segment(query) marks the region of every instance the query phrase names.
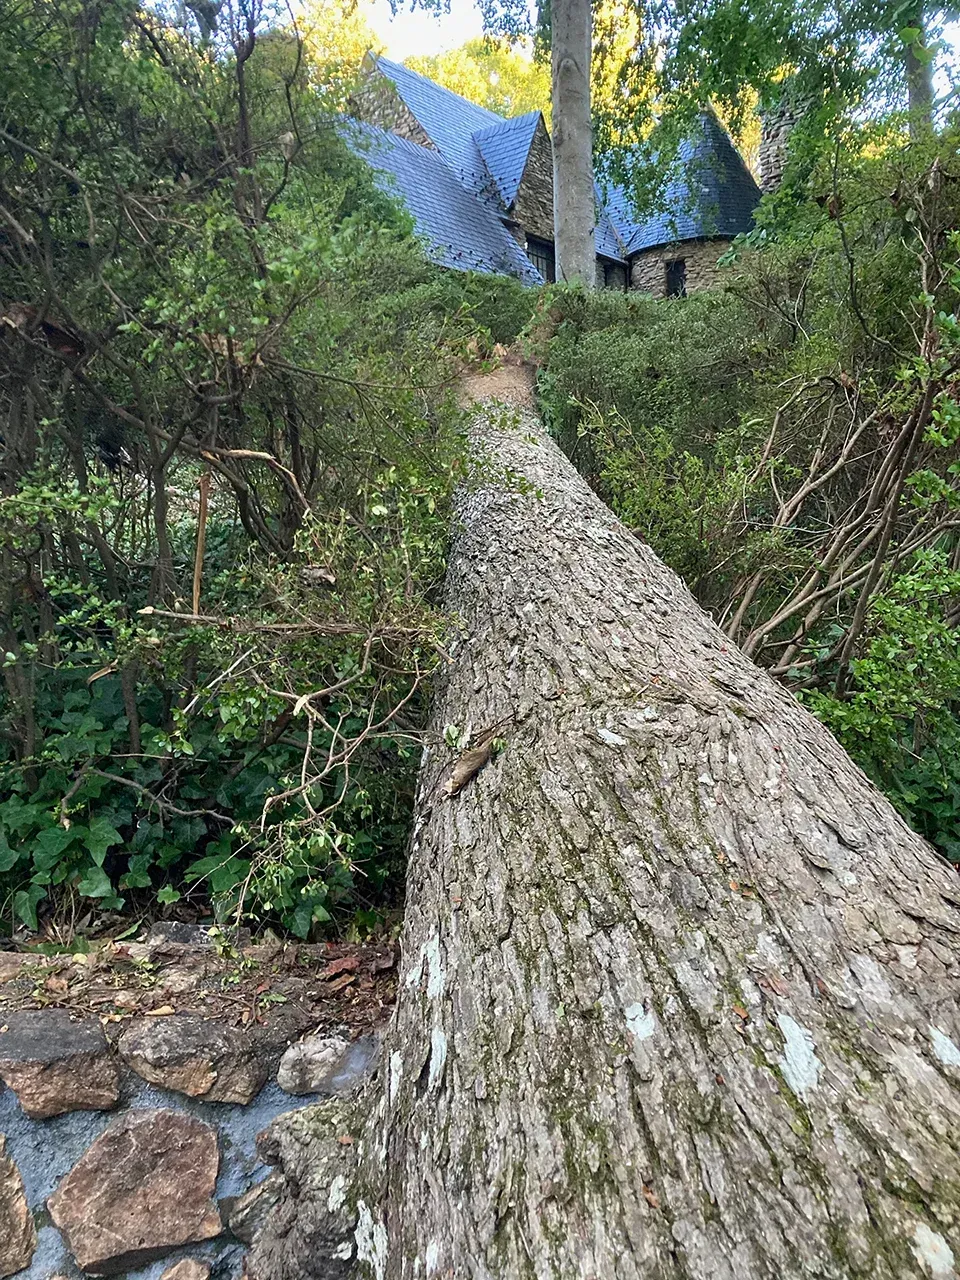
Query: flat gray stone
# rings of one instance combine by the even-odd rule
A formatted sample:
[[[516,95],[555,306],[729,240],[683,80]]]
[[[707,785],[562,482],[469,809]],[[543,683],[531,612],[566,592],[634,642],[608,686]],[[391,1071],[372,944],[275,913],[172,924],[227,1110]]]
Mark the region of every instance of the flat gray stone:
[[[42,1119],[76,1110],[100,1110],[113,1108],[119,1097],[119,1070],[100,1025],[97,1021],[74,1021],[65,1009],[43,1009],[9,1013],[5,1016],[0,1034],[0,1078],[15,1092],[22,1107],[31,1118]]]
[[[204,926],[193,923],[178,921],[160,921],[151,925],[145,939],[146,945],[171,944],[180,946],[210,949],[214,945],[209,926]]]
[[[247,1104],[254,1098],[266,1082],[268,1069],[256,1043],[248,1036],[221,1022],[191,1014],[181,1014],[163,1018],[145,1018],[125,1031],[117,1045],[122,1058],[139,1076],[156,1085],[211,1102]]]
[[[287,1092],[297,1095],[316,1093],[326,1095],[344,1095],[358,1089],[373,1071],[379,1054],[380,1038],[375,1032],[350,1042],[340,1037],[309,1036],[289,1047],[281,1058],[276,1082]]]

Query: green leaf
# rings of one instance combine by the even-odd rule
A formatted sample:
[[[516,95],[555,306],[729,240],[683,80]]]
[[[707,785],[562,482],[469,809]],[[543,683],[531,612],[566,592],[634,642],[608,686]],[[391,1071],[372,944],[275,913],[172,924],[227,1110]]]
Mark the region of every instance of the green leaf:
[[[307,938],[313,921],[313,907],[309,901],[300,903],[290,918],[290,926],[295,935],[303,939]]]
[[[23,850],[13,849],[4,837],[0,832],[0,873],[6,872],[13,868],[21,856]]]
[[[180,900],[181,896],[180,892],[171,886],[162,886],[157,894],[158,901],[165,904],[174,903]]]
[[[58,825],[48,827],[38,833],[35,838],[35,847],[33,855],[33,864],[40,870],[48,870],[58,861],[64,852],[76,839],[78,834],[85,833],[86,828],[65,828]]]
[[[105,898],[113,896],[113,886],[108,875],[103,871],[102,867],[95,865],[88,870],[86,875],[81,879],[77,887],[80,893],[90,898]]]
[[[108,847],[123,842],[121,835],[107,818],[99,816],[91,820],[85,843],[90,856],[99,867],[103,865]]]
[[[31,884],[28,889],[19,891],[14,895],[13,908],[16,915],[28,928],[35,932],[38,928],[37,906],[46,897],[46,889],[40,884]]]

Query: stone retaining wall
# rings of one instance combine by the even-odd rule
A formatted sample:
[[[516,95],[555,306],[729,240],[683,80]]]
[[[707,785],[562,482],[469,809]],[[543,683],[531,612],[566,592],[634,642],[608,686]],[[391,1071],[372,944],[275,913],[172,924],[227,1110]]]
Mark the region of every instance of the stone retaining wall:
[[[84,1276],[117,1275],[155,1280],[241,1280],[245,1253],[280,1193],[257,1139],[275,1118],[320,1096],[351,1094],[376,1067],[383,1007],[379,989],[392,967],[391,949],[312,949],[307,964],[263,964],[242,955],[224,958],[182,947],[172,963],[156,962],[142,1005],[127,1013],[122,984],[98,1016],[96,987],[66,978],[70,964],[0,952],[0,1103],[0,1277],[19,1275],[23,1280],[79,1280]],[[99,981],[130,982],[126,970],[134,943]],[[155,1001],[157,987],[191,992],[178,1009]],[[235,1005],[249,1002],[279,1016],[245,1018]],[[60,1007],[37,1007],[53,981]],[[207,976],[206,987],[192,980],[199,969]],[[339,1026],[328,1025],[338,1012],[348,1015]],[[19,999],[35,1007],[10,1008]],[[154,964],[134,954],[133,964]]]

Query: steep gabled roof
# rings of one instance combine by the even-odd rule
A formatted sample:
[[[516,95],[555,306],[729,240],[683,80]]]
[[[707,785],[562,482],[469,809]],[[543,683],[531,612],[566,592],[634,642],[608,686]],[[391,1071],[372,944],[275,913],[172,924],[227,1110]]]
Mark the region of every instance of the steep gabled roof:
[[[464,187],[440,154],[395,135],[353,120],[342,125],[347,144],[371,165],[378,177],[378,184],[388,194],[399,198],[413,217],[417,233],[431,258],[442,266],[499,274],[510,274],[530,285],[543,283],[541,276],[494,212]]]
[[[536,110],[521,116],[503,120],[475,132],[473,136],[488,171],[495,183],[505,209],[509,209],[516,198],[541,113]]]
[[[378,55],[374,64],[394,85],[401,99],[423,128],[440,153],[469,189],[476,194],[483,194],[490,184],[490,177],[474,136],[478,132],[503,123],[502,117],[469,101],[400,64]]]
[[[618,234],[615,226],[604,204],[599,186],[595,184],[597,215],[597,221],[594,232],[595,252],[599,256],[620,261],[626,258],[625,247]]]
[[[389,180],[388,187],[405,202],[433,259],[445,266],[511,274],[528,283],[541,283],[541,276],[503,224],[517,196],[542,116],[536,111],[507,120],[385,57],[371,55],[372,64],[387,78],[437,151],[369,126],[357,126],[366,141],[356,147]],[[761,193],[729,137],[712,112],[704,112],[697,133],[680,147],[676,175],[667,183],[658,213],[638,219],[627,192],[613,186],[605,202],[597,188],[596,255],[620,262],[643,250],[690,240],[731,237],[748,230]]]
[[[704,112],[695,135],[681,144],[678,155],[678,173],[668,182],[661,199],[661,209],[646,218],[637,219],[628,194],[616,186],[610,190],[606,208],[628,254],[680,241],[719,237],[729,238],[751,229],[754,211],[762,194],[726,131],[711,112]]]

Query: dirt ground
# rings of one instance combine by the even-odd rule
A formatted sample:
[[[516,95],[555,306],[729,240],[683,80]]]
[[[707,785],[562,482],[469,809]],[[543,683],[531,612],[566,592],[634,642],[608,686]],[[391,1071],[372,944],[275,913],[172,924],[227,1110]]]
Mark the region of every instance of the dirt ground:
[[[86,954],[46,956],[28,952],[0,952],[0,1014],[18,1009],[65,1008],[80,1017],[97,1016],[112,1040],[130,1018],[191,1013],[217,1018],[273,1040],[294,1038],[306,1032],[342,1028],[358,1034],[384,1022],[395,999],[397,950],[391,945],[258,943],[237,947],[197,930],[197,938],[185,943],[158,936],[139,942],[106,942]]]

